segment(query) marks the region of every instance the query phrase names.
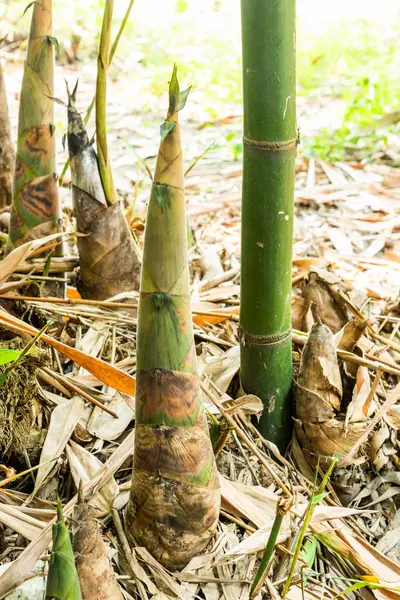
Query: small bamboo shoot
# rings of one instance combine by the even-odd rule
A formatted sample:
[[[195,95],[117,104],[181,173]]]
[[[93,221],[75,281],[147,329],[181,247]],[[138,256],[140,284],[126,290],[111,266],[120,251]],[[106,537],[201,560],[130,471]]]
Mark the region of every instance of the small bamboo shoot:
[[[49,564],[49,570],[48,574],[45,600],[82,600],[81,590],[75,565],[70,533],[64,521],[62,507],[60,502],[58,502],[57,511],[57,523],[53,525],[53,546]]]
[[[68,112],[68,140],[71,174],[73,207],[77,225],[77,231],[87,236],[77,238],[80,261],[78,288],[82,296],[87,299],[104,300],[125,291],[138,290],[139,284],[140,262],[135,250],[133,239],[127,221],[119,203],[108,205],[106,199],[100,175],[99,166],[96,153],[87,135],[81,116],[75,106],[76,89],[69,95]]]
[[[107,555],[107,551],[98,525],[94,517],[95,510],[83,501],[81,489],[79,501],[74,510],[73,531],[73,547],[83,600],[124,600]]]

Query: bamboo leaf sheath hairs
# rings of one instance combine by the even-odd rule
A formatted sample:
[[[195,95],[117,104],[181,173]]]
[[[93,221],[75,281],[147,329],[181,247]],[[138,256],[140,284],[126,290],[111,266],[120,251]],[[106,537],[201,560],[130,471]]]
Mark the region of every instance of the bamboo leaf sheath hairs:
[[[261,398],[265,406],[260,422],[260,429],[263,435],[284,450],[290,439],[291,429],[292,344],[291,339],[291,279],[295,157],[297,143],[295,89],[295,0],[241,0],[242,17],[244,124],[241,269],[241,304],[240,315],[241,337],[241,380],[244,390]]]
[[[175,66],[170,83],[168,113],[161,130],[161,141],[146,223],[137,337],[137,377],[135,447],[132,486],[125,521],[128,539],[146,547],[158,561],[170,569],[183,568],[192,557],[203,550],[214,533],[218,522],[220,503],[219,482],[199,385],[190,306],[186,216],[185,211],[183,170],[178,113],[184,105],[188,92],[180,93]]]
[[[59,230],[60,211],[56,171],[56,157],[53,97],[54,61],[54,46],[52,42],[52,0],[37,0],[32,7],[32,17],[28,48],[22,83],[19,112],[17,152],[14,179],[13,200],[9,236],[9,246],[15,247],[29,240],[41,237]]]

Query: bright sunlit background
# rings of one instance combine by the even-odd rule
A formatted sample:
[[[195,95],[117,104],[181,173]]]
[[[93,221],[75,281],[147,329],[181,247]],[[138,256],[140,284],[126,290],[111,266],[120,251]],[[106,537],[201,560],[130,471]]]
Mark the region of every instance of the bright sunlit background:
[[[378,150],[396,148],[399,142],[397,132],[400,110],[400,0],[337,0],[329,3],[323,0],[298,0],[298,111],[304,154],[337,161],[352,152],[359,159]],[[123,81],[125,100],[133,112],[152,113],[161,106],[173,62],[178,62],[182,83],[194,85],[189,112],[191,119],[202,121],[222,119],[241,113],[240,18],[240,0],[136,0],[125,36],[121,42],[111,73],[114,80]],[[98,0],[54,0],[54,33],[62,47],[59,62],[67,64],[62,48],[68,48],[76,35],[81,37],[77,55],[79,61],[72,67],[90,80],[95,76],[95,57],[104,4]],[[1,31],[6,32],[28,32],[30,13],[22,17],[25,1],[0,0]],[[236,157],[241,153],[240,135],[234,131],[227,134],[227,142]],[[127,0],[117,0],[115,4],[115,30],[128,4]]]

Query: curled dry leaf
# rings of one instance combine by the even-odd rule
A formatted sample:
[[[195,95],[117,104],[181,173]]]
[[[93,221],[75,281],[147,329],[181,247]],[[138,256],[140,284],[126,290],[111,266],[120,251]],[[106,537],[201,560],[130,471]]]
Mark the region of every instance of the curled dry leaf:
[[[346,306],[339,293],[341,281],[338,277],[331,273],[317,267],[313,267],[304,282],[302,290],[303,298],[310,304],[312,304],[312,310],[315,317],[319,317],[323,323],[329,327],[334,333],[338,332],[348,322]]]
[[[313,326],[302,354],[299,376],[296,387],[296,416],[300,419],[311,422],[323,422],[334,416],[334,410],[340,410],[340,403],[342,395],[342,385],[338,361],[331,331],[327,326],[318,323]]]
[[[240,346],[236,345],[228,350],[220,356],[216,357],[207,358],[207,364],[204,371],[204,376],[210,376],[213,382],[220,391],[226,392],[234,376],[238,372],[240,365]]]
[[[309,308],[309,302],[304,298],[300,296],[293,296],[291,304],[291,318],[292,328],[298,330],[308,330],[308,328],[304,326],[306,315]]]
[[[80,483],[86,484],[102,469],[103,465],[99,459],[78,444],[71,440],[67,448],[67,455],[71,470],[72,477],[77,488],[79,487]],[[97,517],[103,516],[109,514],[113,505],[115,499],[119,492],[119,488],[113,476],[109,478],[106,484],[99,489],[89,501],[89,505],[94,508]]]
[[[240,411],[247,415],[258,415],[264,410],[264,406],[261,400],[258,396],[251,394],[243,395],[238,398],[234,399],[230,398],[226,393],[221,398],[221,405],[224,410],[230,414]],[[227,398],[225,401],[225,396]]]
[[[366,421],[373,413],[375,409],[375,404],[373,401],[373,396],[371,393],[371,386],[369,372],[367,367],[361,366],[357,369],[356,382],[353,391],[352,400],[349,405],[346,412],[345,425],[347,429],[348,423]]]
[[[87,426],[88,432],[94,436],[103,440],[110,441],[114,440],[125,431],[134,416],[134,411],[127,403],[122,394],[118,392],[114,392],[111,399],[106,406],[118,416],[116,418],[97,407],[94,407]]]
[[[323,467],[328,466],[332,457],[342,450],[346,454],[358,440],[368,426],[365,420],[350,423],[350,417],[359,407],[356,401],[350,411],[348,424],[339,413],[341,408],[342,388],[340,372],[332,333],[326,325],[318,323],[313,326],[303,351],[298,381],[295,386],[296,402],[295,434],[302,453],[297,448],[297,454],[301,459],[305,458],[313,471],[320,459]],[[369,377],[367,372],[361,371],[359,383],[362,393],[360,402],[363,408],[367,401],[365,388],[366,384],[362,387],[363,377]],[[341,467],[347,466],[352,461],[342,462]]]
[[[334,335],[335,344],[338,349],[347,351],[352,352],[366,329],[368,325],[368,321],[365,319],[358,318],[360,319],[354,319],[346,323],[343,328]]]
[[[378,472],[387,464],[389,460],[389,456],[385,454],[383,446],[386,441],[390,436],[390,432],[388,427],[385,422],[382,422],[381,426],[372,434],[370,442],[369,449],[370,455],[373,461],[373,465]]]
[[[391,427],[397,431],[400,429],[400,406],[395,406],[390,409],[387,412],[384,418],[389,425]]]
[[[47,432],[46,439],[41,453],[40,460],[41,467],[39,468],[33,494],[36,494],[45,482],[47,477],[53,469],[57,460],[62,453],[80,419],[83,418],[85,411],[85,404],[83,400],[80,396],[76,396],[55,407],[51,416],[49,428]]]

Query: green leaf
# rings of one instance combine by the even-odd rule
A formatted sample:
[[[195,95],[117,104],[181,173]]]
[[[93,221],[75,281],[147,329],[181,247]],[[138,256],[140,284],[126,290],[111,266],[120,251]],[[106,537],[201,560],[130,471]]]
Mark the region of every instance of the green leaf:
[[[192,86],[189,86],[187,89],[179,93],[179,100],[177,110],[179,111],[183,109],[185,107],[188,96],[191,90]]]
[[[22,16],[24,16],[29,9],[30,8],[35,4],[37,4],[39,3],[35,0],[31,2],[26,6],[26,7],[23,12]]]
[[[327,492],[323,492],[323,493],[313,496],[312,500],[312,504],[315,505],[316,505],[329,495],[329,493]]]
[[[46,36],[48,41],[55,47],[55,48],[59,53],[59,43],[56,37],[52,36]]]
[[[161,142],[163,142],[169,133],[175,128],[176,124],[176,123],[172,121],[167,120],[162,123],[162,124],[160,128],[161,138]]]
[[[58,104],[66,108],[68,108],[68,105],[62,100],[58,98],[45,94],[46,96],[47,97]]]
[[[169,107],[168,112],[172,115],[178,110],[178,106],[180,98],[180,91],[179,84],[177,76],[177,66],[178,65],[174,64],[173,70],[169,86]]]
[[[310,536],[305,542],[301,554],[304,559],[309,567],[311,568],[314,562],[318,541],[315,536]]]
[[[161,209],[162,211],[164,207],[168,200],[169,193],[168,188],[170,187],[166,184],[154,183],[154,191],[157,202]]]
[[[52,252],[50,252],[46,259],[44,268],[43,272],[43,276],[48,277],[49,275],[51,263],[52,256]]]
[[[22,350],[8,349],[0,349],[0,365],[4,365],[14,361],[17,358],[21,355]]]
[[[373,588],[373,584],[370,583],[372,582],[362,581],[358,581],[344,590],[342,591],[333,598],[333,600],[335,600],[340,597],[345,595],[362,588],[370,586]]]

